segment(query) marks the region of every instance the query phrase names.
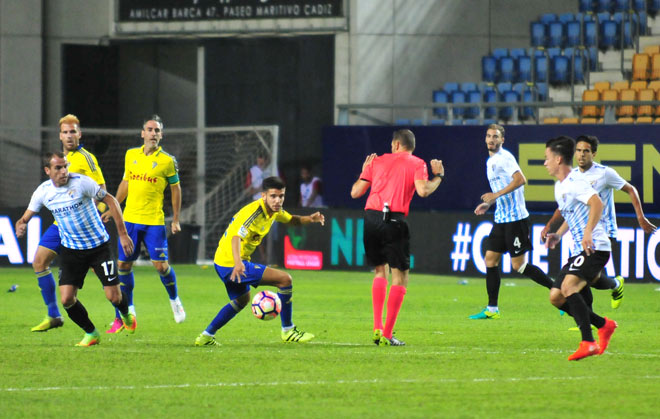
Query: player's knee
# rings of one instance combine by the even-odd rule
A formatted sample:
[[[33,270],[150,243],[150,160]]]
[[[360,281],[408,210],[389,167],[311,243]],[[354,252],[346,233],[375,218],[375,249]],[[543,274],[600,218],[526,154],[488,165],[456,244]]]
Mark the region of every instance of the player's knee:
[[[75,304],[76,300],[75,296],[71,295],[69,296],[65,295],[61,295],[61,303],[64,308],[69,308]]]
[[[563,296],[559,290],[555,288],[551,290],[549,298],[552,305],[559,308],[563,305],[565,301]]]
[[[291,275],[287,273],[283,273],[279,281],[278,287],[281,288],[290,287],[292,284],[292,279]]]
[[[250,293],[247,293],[233,300],[232,301],[232,305],[238,312],[247,306],[250,300]]]
[[[160,276],[167,274],[167,273],[169,269],[170,268],[168,263],[166,262],[163,262],[155,264],[155,267],[158,272]]]

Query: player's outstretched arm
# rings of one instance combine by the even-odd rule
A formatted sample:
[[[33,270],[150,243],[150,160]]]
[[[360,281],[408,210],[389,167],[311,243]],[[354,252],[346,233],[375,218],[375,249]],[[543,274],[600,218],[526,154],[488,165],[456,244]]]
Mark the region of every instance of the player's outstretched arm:
[[[419,179],[415,180],[415,186],[417,194],[421,197],[427,197],[433,193],[441,183],[443,178],[445,174],[445,170],[443,164],[441,160],[434,159],[430,161],[433,178],[429,180]]]
[[[117,229],[119,239],[125,254],[128,255],[132,254],[134,249],[134,244],[128,235],[123,218],[121,209],[119,203],[113,195],[107,193],[102,201],[108,206],[108,211],[113,219]]]
[[[547,236],[551,231],[555,229],[555,226],[564,220],[558,208],[557,208],[554,213],[550,220],[549,220],[544,228],[541,232],[541,240],[545,242],[547,238]]]
[[[512,176],[512,181],[504,188],[496,192],[492,192],[483,194],[481,198],[483,202],[488,203],[492,205],[496,200],[498,198],[514,191],[522,186],[526,183],[526,179],[521,171],[516,171]]]
[[[15,226],[16,232],[16,236],[19,238],[23,237],[25,233],[27,228],[27,224],[30,220],[30,219],[37,213],[28,209],[25,212],[22,217],[18,219]]]
[[[310,215],[306,216],[293,215],[289,223],[294,226],[305,225],[313,223],[319,223],[324,226],[325,220],[325,216],[318,211]]]
[[[653,234],[657,228],[645,217],[637,189],[630,183],[626,183],[622,190],[629,194],[633,206],[637,217],[638,222],[641,228],[648,234]]]

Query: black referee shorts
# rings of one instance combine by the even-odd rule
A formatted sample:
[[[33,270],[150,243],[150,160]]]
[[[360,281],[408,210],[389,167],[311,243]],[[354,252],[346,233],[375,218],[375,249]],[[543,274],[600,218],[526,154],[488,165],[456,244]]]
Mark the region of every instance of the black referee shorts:
[[[405,271],[410,268],[410,235],[408,225],[402,213],[391,213],[390,221],[386,222],[383,219],[383,213],[379,211],[367,210],[365,213],[364,236],[364,244],[366,257],[370,266],[378,266],[387,263],[390,267]]]
[[[116,261],[110,245],[110,241],[107,242],[95,248],[80,250],[72,249],[62,246],[59,256],[60,266],[59,285],[73,285],[79,289],[83,288],[84,280],[91,267],[100,280],[103,286],[113,286],[119,284],[117,273]]]

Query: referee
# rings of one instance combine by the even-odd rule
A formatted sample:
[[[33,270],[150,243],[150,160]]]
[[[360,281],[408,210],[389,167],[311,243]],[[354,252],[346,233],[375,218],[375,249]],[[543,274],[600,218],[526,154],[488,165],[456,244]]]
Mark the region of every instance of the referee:
[[[410,254],[409,247],[410,237],[408,225],[405,219],[409,211],[409,206],[415,191],[422,197],[427,197],[435,191],[444,177],[444,168],[441,160],[431,159],[431,169],[434,176],[432,180],[428,180],[427,163],[412,154],[415,148],[415,136],[409,129],[394,131],[391,147],[392,152],[379,156],[371,154],[364,161],[359,179],[352,185],[351,198],[360,198],[371,188],[365,207],[364,242],[366,256],[370,265],[375,267],[375,275],[372,286],[372,298],[374,323],[373,342],[380,346],[402,346],[406,343],[393,337],[392,332],[406,292],[410,263]],[[387,304],[387,314],[385,326],[382,319],[388,284],[387,268],[388,263],[392,273],[392,281]]]

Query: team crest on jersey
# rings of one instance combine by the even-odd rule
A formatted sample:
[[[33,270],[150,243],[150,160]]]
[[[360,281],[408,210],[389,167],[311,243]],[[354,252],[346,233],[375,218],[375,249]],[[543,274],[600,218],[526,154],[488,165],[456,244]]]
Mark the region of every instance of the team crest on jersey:
[[[74,198],[75,193],[76,195],[76,190],[74,189],[69,189],[67,192],[67,195],[68,193],[69,197]]]
[[[153,163],[152,161],[152,169],[154,169],[158,164],[158,163],[154,161]]]
[[[164,257],[162,258],[166,257],[165,253],[163,251],[159,256],[160,257]]]
[[[133,163],[135,165],[139,164],[138,163],[137,160],[134,160]]]

